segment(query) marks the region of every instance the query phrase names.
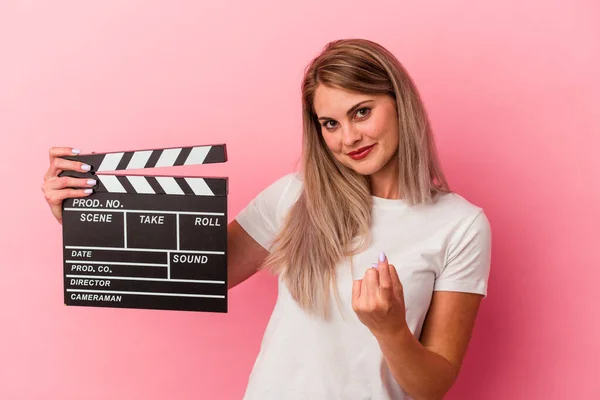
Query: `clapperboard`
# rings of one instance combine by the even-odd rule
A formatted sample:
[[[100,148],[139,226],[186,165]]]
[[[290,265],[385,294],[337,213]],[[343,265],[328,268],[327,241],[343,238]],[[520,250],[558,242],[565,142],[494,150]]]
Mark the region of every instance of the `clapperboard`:
[[[92,154],[63,157],[67,159],[84,162],[92,167],[88,174],[65,170],[61,175],[96,179],[97,183],[93,194],[83,198],[68,199],[63,202],[64,301],[66,305],[80,306],[197,311],[227,312],[227,206],[228,184],[227,178],[120,175],[106,173],[115,171],[227,162],[226,145],[200,146]]]

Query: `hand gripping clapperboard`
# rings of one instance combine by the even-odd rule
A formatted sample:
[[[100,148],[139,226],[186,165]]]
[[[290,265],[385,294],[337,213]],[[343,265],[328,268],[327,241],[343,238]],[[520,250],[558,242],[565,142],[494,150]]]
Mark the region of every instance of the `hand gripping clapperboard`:
[[[60,176],[97,179],[93,194],[82,198],[68,199],[63,202],[63,240],[64,300],[66,305],[84,306],[217,312],[227,312],[227,206],[228,184],[227,178],[120,175],[106,173],[113,171],[227,162],[226,145],[212,145],[67,156],[62,158],[83,162],[91,166],[90,172],[63,171]]]

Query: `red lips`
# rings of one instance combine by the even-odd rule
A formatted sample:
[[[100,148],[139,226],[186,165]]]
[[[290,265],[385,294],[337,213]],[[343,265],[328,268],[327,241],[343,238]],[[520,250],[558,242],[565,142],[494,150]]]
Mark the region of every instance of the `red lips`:
[[[363,147],[357,150],[347,153],[349,157],[350,157],[355,160],[358,160],[366,157],[370,152],[374,145],[369,146]]]

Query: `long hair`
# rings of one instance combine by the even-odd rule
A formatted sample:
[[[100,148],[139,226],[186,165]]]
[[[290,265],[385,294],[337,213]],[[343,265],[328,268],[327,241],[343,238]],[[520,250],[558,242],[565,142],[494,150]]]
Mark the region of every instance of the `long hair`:
[[[325,144],[313,105],[316,88],[320,85],[361,93],[389,95],[395,100],[399,122],[399,140],[398,151],[399,187],[405,201],[412,205],[434,200],[437,194],[450,191],[438,161],[428,116],[417,89],[406,71],[394,55],[377,43],[362,39],[346,39],[330,42],[306,68],[302,85],[303,145],[302,165],[303,185],[297,201],[292,205],[273,244],[272,250],[262,266],[281,277],[294,299],[307,313],[327,317],[331,289],[335,287],[336,265],[342,260],[361,252],[371,241],[372,202],[369,179],[344,166],[335,159]]]

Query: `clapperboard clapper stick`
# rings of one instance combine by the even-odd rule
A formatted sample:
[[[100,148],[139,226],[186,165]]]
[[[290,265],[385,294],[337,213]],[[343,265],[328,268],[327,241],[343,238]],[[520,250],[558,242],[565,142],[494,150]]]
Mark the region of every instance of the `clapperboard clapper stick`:
[[[61,175],[96,179],[97,183],[94,193],[84,198],[68,199],[63,202],[63,241],[64,297],[66,305],[81,306],[219,312],[227,312],[227,208],[228,178],[218,178],[128,175],[124,173],[117,175],[107,172],[227,162],[226,146],[222,144],[186,147],[103,153],[63,157],[67,159],[84,162],[92,167],[88,174],[65,170]]]

